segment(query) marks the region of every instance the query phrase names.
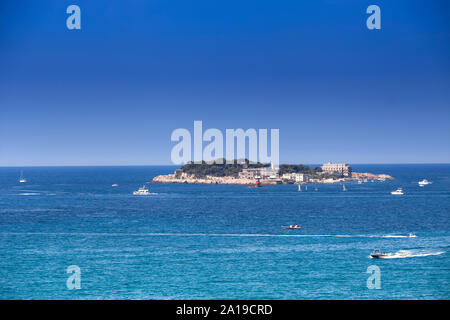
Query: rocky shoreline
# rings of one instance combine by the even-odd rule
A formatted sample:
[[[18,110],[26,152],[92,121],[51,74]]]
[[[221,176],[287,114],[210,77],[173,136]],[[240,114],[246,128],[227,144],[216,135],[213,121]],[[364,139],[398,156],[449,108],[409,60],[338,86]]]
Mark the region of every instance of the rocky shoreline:
[[[211,176],[207,176],[203,178],[200,178],[184,173],[178,175],[174,174],[160,175],[153,178],[152,182],[159,183],[197,184],[218,184],[241,185],[255,185],[255,179],[246,179],[227,176],[223,177]],[[385,174],[359,173],[353,172],[351,177],[347,177],[334,179],[325,179],[307,182],[302,182],[299,184],[323,184],[336,183],[348,181],[368,180],[378,180],[380,179],[391,180],[395,179],[392,176]],[[275,180],[266,179],[260,181],[261,185],[288,184],[280,179]]]
[[[161,183],[174,183],[197,184],[223,184],[246,185],[255,185],[255,179],[243,179],[231,177],[225,177],[207,176],[204,178],[198,178],[193,175],[189,175],[184,173],[176,177],[176,174],[160,175],[153,178],[152,182]]]

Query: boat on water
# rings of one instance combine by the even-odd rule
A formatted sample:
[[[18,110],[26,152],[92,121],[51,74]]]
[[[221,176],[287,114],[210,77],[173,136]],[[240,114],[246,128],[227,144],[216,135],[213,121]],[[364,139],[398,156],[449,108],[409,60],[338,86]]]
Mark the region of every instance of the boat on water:
[[[112,187],[118,187],[120,185],[116,184],[112,184]]]
[[[398,188],[397,190],[391,192],[392,195],[402,195],[404,194],[402,188]]]
[[[370,255],[371,258],[385,258],[389,256],[389,253],[386,253],[382,251],[379,249],[375,249]]]
[[[343,191],[347,191],[347,190],[344,183],[343,185]]]
[[[284,229],[293,230],[297,230],[301,228],[300,225],[296,224],[295,225],[283,226],[281,227]]]
[[[358,184],[362,184],[362,180],[358,180]]]
[[[27,181],[23,176],[23,171],[21,171],[19,180],[17,181],[20,183],[26,183]]]
[[[411,233],[408,235],[409,238],[413,238],[417,237],[415,234]]]
[[[145,185],[143,186],[136,191],[133,192],[133,195],[148,195],[150,194],[148,189]]]
[[[301,192],[301,184],[298,184],[298,191]]]
[[[431,184],[433,182],[428,181],[427,179],[423,179],[423,180],[418,182],[418,185],[423,187],[423,186]]]

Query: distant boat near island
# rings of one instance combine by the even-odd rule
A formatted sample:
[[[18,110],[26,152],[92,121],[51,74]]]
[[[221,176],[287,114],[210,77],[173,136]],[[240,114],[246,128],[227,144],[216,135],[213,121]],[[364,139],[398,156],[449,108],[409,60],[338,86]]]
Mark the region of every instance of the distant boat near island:
[[[421,187],[425,187],[423,186],[431,184],[433,183],[427,180],[428,179],[423,179],[423,180],[418,182],[418,185]]]
[[[148,189],[145,185],[143,186],[136,191],[133,192],[133,195],[148,195],[150,194]]]
[[[397,190],[391,192],[392,195],[402,195],[404,194],[402,188],[398,188]]]

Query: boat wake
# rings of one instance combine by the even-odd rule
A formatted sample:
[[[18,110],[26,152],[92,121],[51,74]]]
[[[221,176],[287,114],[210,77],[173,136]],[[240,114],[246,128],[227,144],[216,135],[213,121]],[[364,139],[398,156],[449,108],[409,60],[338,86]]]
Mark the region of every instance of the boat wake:
[[[410,236],[400,235],[385,235],[383,236],[372,236],[375,237],[392,238],[407,238]]]
[[[386,259],[394,259],[405,258],[418,257],[422,257],[440,255],[444,253],[445,253],[445,251],[441,251],[413,250],[400,250],[394,253],[390,253],[386,256],[382,257],[379,258]],[[371,256],[368,257],[372,258]]]

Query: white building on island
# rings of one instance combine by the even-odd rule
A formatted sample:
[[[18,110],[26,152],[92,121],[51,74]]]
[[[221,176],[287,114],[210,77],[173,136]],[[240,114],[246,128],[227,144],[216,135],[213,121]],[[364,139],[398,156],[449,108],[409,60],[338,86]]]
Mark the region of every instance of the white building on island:
[[[279,173],[278,175],[279,168],[274,168],[274,166],[270,167],[254,168],[246,168],[239,172],[239,178],[244,179],[257,179],[257,178],[265,180],[266,179],[279,179]]]
[[[287,180],[291,180],[297,182],[307,182],[309,181],[309,177],[307,174],[301,173],[284,173],[281,178]]]
[[[351,176],[352,170],[352,168],[347,164],[332,163],[328,162],[330,163],[324,164],[322,166],[322,171],[326,173],[342,176]]]

